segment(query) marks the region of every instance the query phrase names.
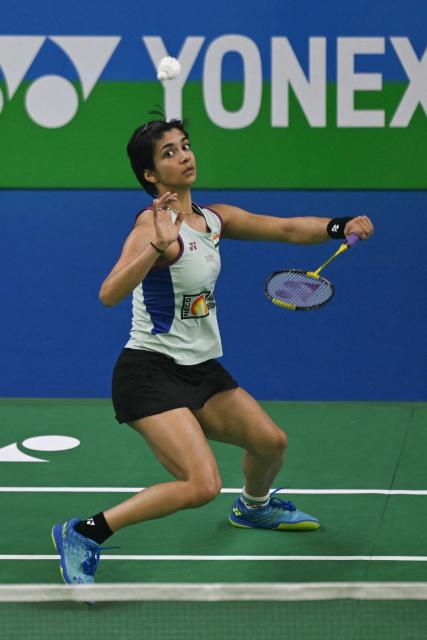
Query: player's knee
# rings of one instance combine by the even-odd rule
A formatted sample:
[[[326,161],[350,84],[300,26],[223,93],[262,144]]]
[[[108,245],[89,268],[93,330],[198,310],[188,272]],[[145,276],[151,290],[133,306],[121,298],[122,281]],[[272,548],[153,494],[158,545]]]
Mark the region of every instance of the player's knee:
[[[214,500],[221,490],[221,482],[219,477],[215,475],[204,477],[204,478],[193,485],[191,493],[191,507],[197,507],[206,504]]]
[[[287,447],[288,441],[287,434],[278,428],[271,432],[270,432],[264,443],[264,454],[268,457],[279,458],[283,456],[285,452]]]
[[[276,433],[277,443],[277,447],[279,451],[283,454],[285,452],[288,445],[288,439],[287,434],[280,430],[279,429],[277,435]]]

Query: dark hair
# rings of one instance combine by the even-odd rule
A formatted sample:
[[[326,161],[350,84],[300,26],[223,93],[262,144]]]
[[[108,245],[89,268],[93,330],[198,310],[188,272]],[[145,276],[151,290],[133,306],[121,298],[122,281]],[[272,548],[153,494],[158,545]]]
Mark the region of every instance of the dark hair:
[[[139,126],[135,131],[129,141],[127,147],[127,153],[129,157],[133,171],[146,192],[153,197],[157,197],[157,191],[155,185],[144,178],[144,170],[154,170],[154,152],[155,144],[164,134],[164,133],[173,129],[179,129],[187,138],[186,121],[178,119],[166,120],[163,113],[155,112],[151,112],[162,116],[162,119],[153,120]]]

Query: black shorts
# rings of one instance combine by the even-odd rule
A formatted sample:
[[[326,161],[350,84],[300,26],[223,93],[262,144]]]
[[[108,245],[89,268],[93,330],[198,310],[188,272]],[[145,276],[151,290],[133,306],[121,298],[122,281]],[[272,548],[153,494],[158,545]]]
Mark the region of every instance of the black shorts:
[[[200,409],[210,397],[219,392],[237,388],[238,384],[217,360],[212,359],[196,365],[179,365],[172,359],[160,353],[148,351],[125,348],[120,355],[113,371],[112,392],[112,399],[118,422],[124,423],[178,408]]]

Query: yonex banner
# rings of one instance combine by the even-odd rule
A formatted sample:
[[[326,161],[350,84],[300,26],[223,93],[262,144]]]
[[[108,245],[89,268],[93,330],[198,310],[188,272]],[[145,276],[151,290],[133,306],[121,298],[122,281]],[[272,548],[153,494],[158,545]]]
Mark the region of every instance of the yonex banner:
[[[38,2],[27,19],[6,18],[0,38],[0,187],[128,188],[136,185],[125,155],[125,145],[134,128],[148,117],[149,110],[161,105],[169,117],[187,117],[200,166],[198,188],[427,188],[424,152],[427,135],[427,63],[426,40],[427,6],[419,2],[393,2],[393,12],[387,2],[371,3],[359,0],[347,7],[337,0],[317,4],[309,0],[275,2],[259,3],[236,0],[231,4],[221,0],[202,10],[197,2],[187,2],[184,10],[173,3],[165,4],[162,17],[150,4],[126,2],[81,4],[56,15],[50,2]],[[180,77],[162,85],[156,79],[156,64],[166,54],[177,56],[183,68]]]

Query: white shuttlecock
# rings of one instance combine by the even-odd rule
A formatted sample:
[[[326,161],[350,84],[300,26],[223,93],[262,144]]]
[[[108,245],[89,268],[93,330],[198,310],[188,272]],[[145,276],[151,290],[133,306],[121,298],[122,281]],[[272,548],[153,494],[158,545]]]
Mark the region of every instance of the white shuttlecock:
[[[158,80],[163,81],[170,80],[178,77],[181,71],[181,65],[179,61],[175,58],[168,56],[161,59],[158,65],[157,74]]]

